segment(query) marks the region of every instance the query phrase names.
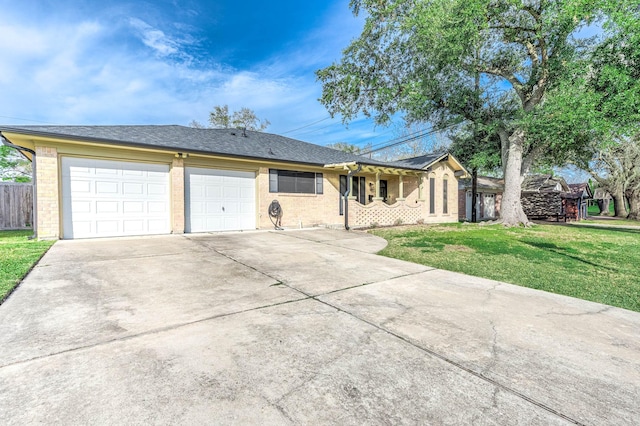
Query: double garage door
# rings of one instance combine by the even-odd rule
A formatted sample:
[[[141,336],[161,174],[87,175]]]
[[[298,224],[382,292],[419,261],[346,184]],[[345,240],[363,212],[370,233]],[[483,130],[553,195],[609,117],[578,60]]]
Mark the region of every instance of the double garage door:
[[[67,157],[62,157],[62,199],[63,235],[64,239],[159,234],[171,233],[171,207],[169,166],[165,164],[155,164]],[[186,232],[255,229],[255,173],[196,168],[186,168],[185,173]]]

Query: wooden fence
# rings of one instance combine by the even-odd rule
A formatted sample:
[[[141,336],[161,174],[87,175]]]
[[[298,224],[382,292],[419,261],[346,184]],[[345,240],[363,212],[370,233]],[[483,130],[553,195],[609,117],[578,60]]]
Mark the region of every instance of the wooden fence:
[[[33,186],[29,183],[0,182],[0,229],[24,229],[31,228],[33,219]]]

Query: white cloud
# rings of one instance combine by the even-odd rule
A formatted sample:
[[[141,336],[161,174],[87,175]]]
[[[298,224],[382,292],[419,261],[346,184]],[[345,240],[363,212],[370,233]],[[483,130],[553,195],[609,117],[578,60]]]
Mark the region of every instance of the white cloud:
[[[321,92],[321,85],[315,81],[314,71],[339,59],[341,49],[358,33],[362,23],[352,17],[344,3],[329,13],[324,23],[290,49],[248,69],[237,70],[223,64],[203,64],[189,55],[188,50],[197,40],[181,33],[186,28],[178,23],[167,26],[179,32],[175,35],[152,26],[142,19],[127,17],[124,22],[118,17],[64,22],[56,25],[35,21],[12,19],[9,12],[4,21],[18,23],[0,28],[0,54],[4,59],[0,74],[5,102],[0,102],[0,123],[8,117],[19,117],[31,124],[32,120],[55,124],[188,124],[193,118],[204,123],[213,105],[226,104],[233,110],[245,106],[254,109],[259,117],[269,119],[273,125],[267,130],[278,134],[326,118],[329,114],[317,100]],[[370,120],[356,120],[346,130],[337,117],[287,135],[322,144],[344,141],[360,142],[381,135],[386,129],[373,130]],[[126,41],[131,39],[132,28],[141,44],[137,47]]]
[[[139,34],[143,43],[154,50],[159,56],[168,56],[179,52],[180,43],[177,41],[169,37],[162,31],[151,26],[142,20],[137,18],[130,18],[129,23]]]

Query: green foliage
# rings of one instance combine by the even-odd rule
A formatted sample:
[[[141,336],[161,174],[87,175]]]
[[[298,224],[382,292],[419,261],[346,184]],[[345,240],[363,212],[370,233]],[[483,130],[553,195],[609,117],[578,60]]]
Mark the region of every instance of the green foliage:
[[[501,281],[633,310],[640,311],[640,283],[637,278],[640,274],[640,252],[636,248],[640,240],[640,230],[624,229],[602,229],[547,225],[540,225],[533,228],[505,228],[498,226],[454,225],[416,227],[406,230],[382,229],[371,232],[386,239],[390,243],[380,254],[438,268]]]
[[[243,129],[255,131],[264,131],[271,123],[267,120],[260,120],[256,115],[254,111],[248,108],[244,107],[237,111],[234,112],[231,117],[231,122],[233,126],[239,129]]]
[[[0,144],[0,181],[29,182],[31,181],[32,170],[30,161],[22,156],[13,148]]]
[[[243,107],[230,115],[228,105],[219,105],[214,107],[209,116],[209,128],[231,128],[244,129],[252,131],[264,131],[271,123],[267,120],[260,120],[256,115],[254,111],[248,108]],[[206,126],[195,120],[191,120],[190,127],[198,128],[206,128]]]
[[[374,117],[377,123],[386,124],[400,111],[408,123],[429,122],[436,128],[445,129],[453,124],[470,123],[476,127],[469,138],[468,128],[457,137],[461,147],[455,152],[469,154],[467,160],[479,168],[491,168],[499,157],[505,172],[505,206],[502,219],[506,223],[517,225],[525,217],[519,202],[519,178],[543,158],[558,163],[565,161],[572,151],[583,151],[589,137],[571,138],[529,137],[527,130],[536,129],[548,135],[564,125],[545,127],[548,120],[575,121],[579,117],[561,117],[552,113],[556,110],[571,107],[571,99],[566,96],[548,111],[540,109],[549,89],[568,94],[569,86],[563,89],[560,84],[568,75],[585,44],[571,35],[613,9],[612,0],[529,1],[525,0],[399,0],[395,1],[351,0],[352,11],[366,15],[363,31],[343,52],[342,60],[316,72],[323,86],[321,101],[332,115],[340,114],[346,122],[361,114]]]
[[[31,231],[0,231],[0,304],[6,297],[42,256],[53,244],[53,241],[43,241],[27,240],[32,233]]]
[[[334,149],[348,153],[357,154],[361,154],[362,150],[359,146],[352,144],[351,144],[344,142],[337,142],[335,143],[326,145],[326,147]]]

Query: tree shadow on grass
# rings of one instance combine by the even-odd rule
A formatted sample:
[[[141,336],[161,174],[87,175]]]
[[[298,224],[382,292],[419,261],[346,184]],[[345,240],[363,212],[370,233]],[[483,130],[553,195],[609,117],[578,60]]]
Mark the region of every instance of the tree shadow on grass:
[[[614,226],[600,225],[592,224],[594,225],[586,224],[582,224],[578,225],[568,225],[574,228],[585,228],[595,230],[609,231],[632,234],[640,235],[640,229],[626,228],[622,226]]]
[[[551,243],[534,241],[526,240],[521,240],[521,242],[535,248],[543,249],[568,258],[578,261],[585,264],[599,268],[605,269],[614,272],[618,272],[618,270],[613,268],[601,265],[568,253],[566,249],[563,248]]]

